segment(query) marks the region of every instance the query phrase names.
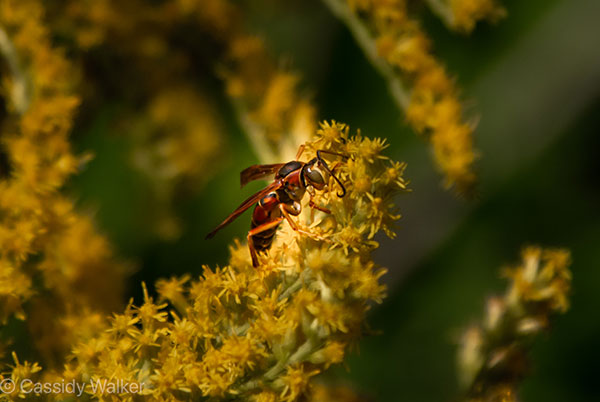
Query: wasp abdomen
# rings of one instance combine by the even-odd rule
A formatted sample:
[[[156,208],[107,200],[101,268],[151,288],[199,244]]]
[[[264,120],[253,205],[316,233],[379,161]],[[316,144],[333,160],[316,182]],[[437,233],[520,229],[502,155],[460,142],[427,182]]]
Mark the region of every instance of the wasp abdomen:
[[[252,216],[251,229],[258,227],[274,220],[282,216],[278,207],[280,202],[275,192],[273,192],[261,199],[254,209]],[[254,248],[258,251],[265,251],[269,249],[273,241],[273,239],[279,225],[265,230],[264,230],[256,234],[251,237]]]
[[[276,233],[277,228],[272,228],[259,234],[252,236],[252,240],[254,247],[257,251],[266,251],[271,247],[275,233]]]

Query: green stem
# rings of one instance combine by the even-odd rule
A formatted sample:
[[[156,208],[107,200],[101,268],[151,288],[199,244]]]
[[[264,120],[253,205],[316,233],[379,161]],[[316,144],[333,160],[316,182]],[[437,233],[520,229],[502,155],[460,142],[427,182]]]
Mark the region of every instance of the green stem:
[[[297,349],[295,353],[290,356],[287,360],[283,359],[277,362],[263,377],[266,381],[272,381],[289,365],[301,362],[305,360],[316,348],[316,343],[312,337],[307,340]]]
[[[383,58],[379,56],[373,37],[365,25],[350,8],[345,0],[322,0],[336,17],[343,21],[370,62],[386,81],[391,95],[397,105],[401,110],[406,111],[410,102],[410,98],[409,93],[405,86],[392,67]]]
[[[425,0],[425,1],[433,13],[443,20],[447,27],[452,28],[454,25],[454,16],[451,9],[445,1],[441,0]]]
[[[238,120],[244,131],[261,163],[275,163],[278,159],[276,153],[271,148],[268,143],[264,130],[258,125],[252,121],[242,103],[234,100],[233,104]]]
[[[317,337],[311,337],[303,343],[289,358],[280,360],[260,378],[251,380],[245,383],[237,389],[240,394],[261,388],[265,380],[269,382],[275,380],[285,369],[289,365],[302,362],[309,356],[319,347],[319,343]]]
[[[4,29],[0,26],[0,52],[4,57],[12,76],[11,99],[16,111],[21,115],[25,113],[29,105],[30,100],[28,94],[28,82],[25,75],[19,65],[16,51],[8,35]]]
[[[294,293],[301,288],[304,282],[304,275],[300,275],[297,280],[293,283],[280,295],[278,299],[279,301],[283,300],[287,298],[293,293]]]

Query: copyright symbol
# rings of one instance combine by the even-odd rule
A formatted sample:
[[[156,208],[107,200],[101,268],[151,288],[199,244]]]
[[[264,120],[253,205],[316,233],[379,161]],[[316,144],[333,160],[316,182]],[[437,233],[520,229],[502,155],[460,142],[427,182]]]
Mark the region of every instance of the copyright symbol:
[[[0,392],[9,394],[13,392],[15,390],[16,386],[16,385],[12,379],[8,378],[3,380],[0,383]]]

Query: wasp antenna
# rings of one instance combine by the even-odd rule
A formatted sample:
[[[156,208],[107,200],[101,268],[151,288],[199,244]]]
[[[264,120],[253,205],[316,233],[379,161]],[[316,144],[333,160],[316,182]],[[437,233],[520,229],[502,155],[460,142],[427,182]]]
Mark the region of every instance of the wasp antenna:
[[[317,151],[317,158],[321,164],[322,164],[325,169],[334,179],[339,185],[341,187],[342,191],[341,193],[336,193],[339,198],[345,197],[346,191],[345,187],[342,183],[337,177],[331,170],[324,160],[321,155],[321,152],[324,152],[332,154],[341,156],[347,158],[347,157],[341,154],[334,153],[329,151],[324,151],[321,150]]]
[[[349,158],[349,156],[344,154],[334,152],[326,150],[318,150],[317,153],[318,158],[322,160],[321,153],[324,153],[332,155],[339,156],[344,160],[350,159]]]

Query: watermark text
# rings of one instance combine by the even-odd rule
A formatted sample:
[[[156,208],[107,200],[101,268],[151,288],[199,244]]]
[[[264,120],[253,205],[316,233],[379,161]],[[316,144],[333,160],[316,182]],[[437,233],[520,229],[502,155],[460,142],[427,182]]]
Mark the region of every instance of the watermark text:
[[[74,380],[67,381],[63,380],[51,382],[34,381],[30,379],[23,379],[16,381],[10,378],[5,378],[0,381],[0,394],[4,393],[8,394],[17,393],[26,395],[31,394],[35,395],[52,394],[69,394],[80,397],[86,392],[94,395],[113,394],[140,394],[144,389],[144,383],[137,382],[133,382],[117,379],[110,380],[106,379],[96,379],[85,382],[78,382]]]

